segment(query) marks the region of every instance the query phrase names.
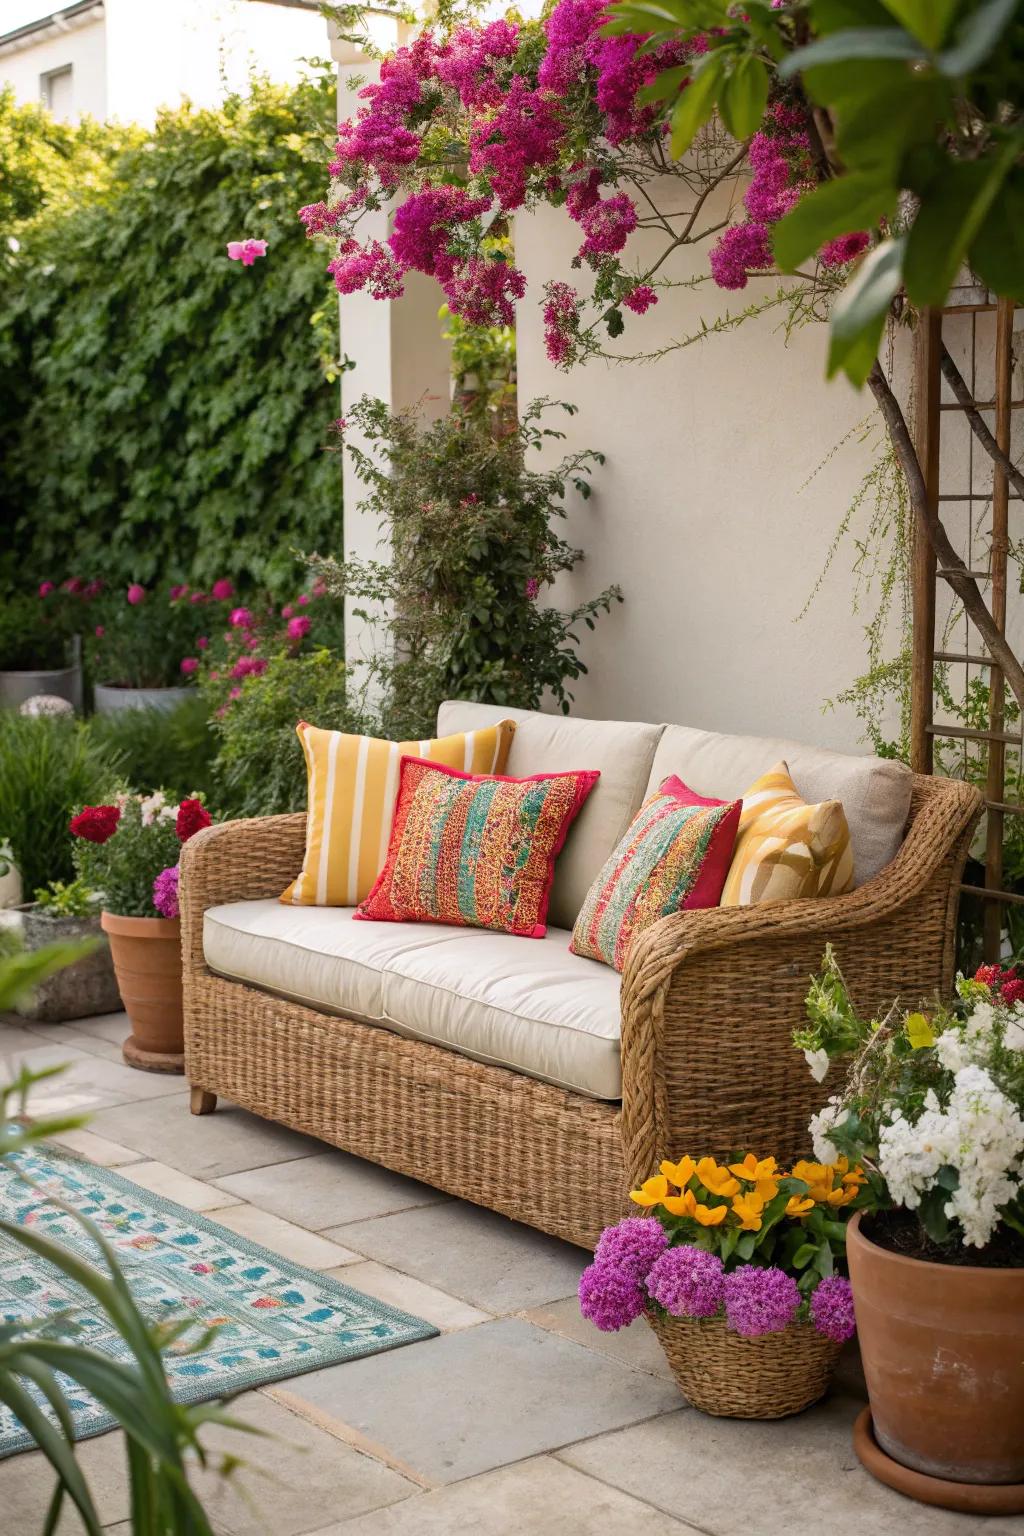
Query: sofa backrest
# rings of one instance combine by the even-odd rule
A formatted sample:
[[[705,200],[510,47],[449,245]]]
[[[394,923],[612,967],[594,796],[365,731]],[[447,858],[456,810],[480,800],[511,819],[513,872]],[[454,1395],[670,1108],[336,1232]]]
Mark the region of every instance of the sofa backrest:
[[[739,796],[762,774],[784,759],[800,796],[810,804],[831,798],[842,802],[850,831],[854,862],[854,884],[859,885],[876,875],[893,859],[900,846],[909,814],[913,775],[907,766],[892,760],[840,753],[772,737],[736,736],[668,724],[660,737],[645,794],[653,792],[667,776],[675,774],[699,794],[727,799]]]
[[[601,721],[460,701],[445,701],[438,711],[438,732],[445,735],[476,729],[508,718],[518,723],[504,771],[511,777],[585,769],[599,770],[601,775],[571,829],[558,860],[549,909],[550,924],[571,930],[595,877],[629,825],[644,799],[662,726],[635,722]]]

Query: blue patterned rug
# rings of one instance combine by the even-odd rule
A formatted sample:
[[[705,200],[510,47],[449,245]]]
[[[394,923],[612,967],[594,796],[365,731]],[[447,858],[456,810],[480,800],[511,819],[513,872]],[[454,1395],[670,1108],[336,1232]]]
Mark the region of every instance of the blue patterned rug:
[[[150,1320],[187,1316],[197,1323],[196,1335],[215,1323],[219,1331],[211,1346],[200,1354],[179,1353],[189,1340],[165,1353],[165,1365],[176,1401],[203,1401],[437,1335],[435,1328],[327,1277],[297,1265],[112,1172],[48,1147],[20,1153],[0,1163],[0,1216],[9,1222],[33,1226],[102,1268],[94,1244],[76,1221],[47,1198],[54,1195],[90,1218],[113,1246],[140,1309]],[[127,1350],[87,1292],[68,1282],[56,1269],[0,1233],[0,1322],[13,1323],[71,1311],[78,1326],[74,1337],[117,1358],[127,1358]],[[114,1420],[69,1380],[65,1385],[78,1439],[113,1428]],[[32,1441],[14,1415],[0,1402],[0,1458],[31,1447]]]

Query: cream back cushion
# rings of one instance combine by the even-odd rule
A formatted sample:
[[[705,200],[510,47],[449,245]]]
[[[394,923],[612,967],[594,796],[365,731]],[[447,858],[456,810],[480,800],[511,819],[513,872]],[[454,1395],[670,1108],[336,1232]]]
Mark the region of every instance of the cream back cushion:
[[[660,738],[652,766],[648,792],[653,792],[668,775],[676,774],[696,793],[723,799],[741,797],[754,780],[784,759],[800,797],[809,804],[838,799],[845,813],[853,855],[855,887],[874,877],[892,860],[900,847],[909,813],[913,774],[904,764],[875,757],[839,753],[778,738],[735,736],[668,724]]]
[[[630,824],[643,800],[662,726],[643,723],[593,720],[461,701],[445,701],[438,710],[438,735],[477,730],[507,718],[517,724],[504,771],[511,778],[584,769],[599,770],[600,776],[572,827],[556,863],[548,917],[552,926],[571,929],[596,876]]]

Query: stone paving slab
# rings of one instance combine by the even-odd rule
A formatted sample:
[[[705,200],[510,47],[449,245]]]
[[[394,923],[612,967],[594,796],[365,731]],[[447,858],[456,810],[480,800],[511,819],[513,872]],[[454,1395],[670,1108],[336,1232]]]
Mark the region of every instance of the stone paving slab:
[[[559,1451],[559,1459],[699,1527],[711,1536],[792,1536],[796,1532],[814,1531],[836,1536],[1024,1536],[1024,1519],[990,1519],[954,1514],[915,1503],[882,1486],[859,1466],[851,1442],[852,1423],[862,1406],[860,1399],[840,1393],[805,1413],[772,1423],[713,1418],[690,1409]]]
[[[646,1321],[642,1318],[617,1333],[602,1332],[581,1315],[576,1295],[521,1313],[526,1320],[636,1369],[669,1381],[674,1380],[663,1351]]]
[[[211,1212],[239,1203],[236,1197],[213,1185],[197,1179],[160,1161],[141,1161],[133,1164],[127,1177],[144,1189],[175,1202],[191,1211]]]
[[[408,1275],[375,1262],[357,1262],[338,1270],[335,1277],[352,1287],[422,1319],[445,1332],[472,1326],[490,1320],[490,1315],[453,1296]]]
[[[192,1116],[185,1098],[159,1101],[143,1105],[128,1103],[100,1111],[89,1121],[92,1130],[136,1150],[142,1156],[164,1161],[198,1178],[210,1181],[237,1172],[254,1170],[270,1164],[307,1157],[324,1151],[324,1144],[222,1101],[213,1115]]]
[[[576,1294],[579,1276],[589,1257],[583,1250],[467,1202],[452,1201],[439,1208],[408,1210],[385,1218],[327,1230],[327,1234],[365,1254],[496,1315],[514,1312]]]
[[[314,1536],[457,1536],[520,1536],[520,1532],[536,1536],[685,1536],[693,1529],[548,1457],[534,1459],[408,1499],[399,1504],[326,1527]]]
[[[253,1205],[235,1204],[211,1212],[211,1219],[228,1229],[268,1248],[273,1252],[311,1269],[324,1270],[346,1266],[359,1260],[360,1255],[309,1230]]]
[[[404,1177],[334,1148],[310,1157],[219,1178],[214,1182],[241,1200],[259,1204],[263,1208],[314,1231],[358,1221],[415,1206],[436,1205],[451,1198],[429,1186]],[[336,1240],[351,1247],[343,1233]]]
[[[506,1319],[447,1334],[367,1359],[308,1373],[287,1384],[289,1392],[393,1453],[400,1460],[436,1484],[454,1482],[678,1407],[678,1389],[517,1319]]]

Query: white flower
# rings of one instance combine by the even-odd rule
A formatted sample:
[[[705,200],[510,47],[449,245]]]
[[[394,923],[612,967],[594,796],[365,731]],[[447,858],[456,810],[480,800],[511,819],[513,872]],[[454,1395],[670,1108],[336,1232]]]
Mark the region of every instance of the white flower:
[[[837,1163],[840,1153],[829,1138],[829,1133],[838,1125],[846,1121],[847,1113],[840,1098],[833,1096],[819,1114],[812,1116],[809,1125],[815,1158],[823,1164]]]
[[[1017,1004],[1013,1013],[1007,1020],[1004,1038],[1004,1044],[1009,1050],[1024,1051],[1024,1010]]]
[[[804,1050],[803,1054],[815,1082],[822,1082],[829,1069],[830,1060],[828,1052],[823,1048],[815,1051]]]
[[[157,790],[149,796],[142,799],[140,805],[142,826],[149,827],[156,818],[158,814],[162,814],[166,803],[166,798],[161,790]]]

